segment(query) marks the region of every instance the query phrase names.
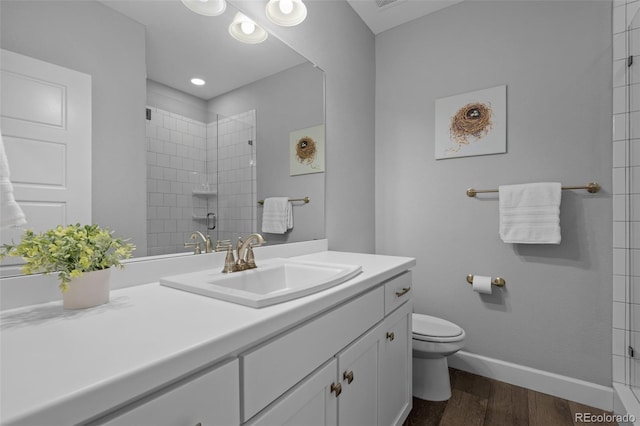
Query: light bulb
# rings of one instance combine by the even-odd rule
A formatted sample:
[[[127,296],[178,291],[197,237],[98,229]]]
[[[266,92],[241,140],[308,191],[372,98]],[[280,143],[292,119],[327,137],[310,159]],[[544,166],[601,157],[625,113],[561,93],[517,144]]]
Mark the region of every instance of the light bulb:
[[[248,35],[252,34],[255,30],[255,25],[253,22],[249,21],[245,21],[241,23],[241,30],[244,34]]]
[[[291,0],[281,0],[277,3],[279,4],[279,8],[282,13],[286,15],[290,14],[293,10],[293,1]]]

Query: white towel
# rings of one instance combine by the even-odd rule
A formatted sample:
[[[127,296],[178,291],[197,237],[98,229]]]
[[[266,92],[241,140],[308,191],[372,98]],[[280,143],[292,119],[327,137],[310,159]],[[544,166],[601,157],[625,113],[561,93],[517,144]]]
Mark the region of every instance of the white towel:
[[[499,186],[500,230],[500,236],[505,243],[548,244],[560,244],[561,240],[560,225],[560,219],[561,183],[532,183],[530,184]]]
[[[273,197],[265,199],[264,204],[262,224],[262,232],[267,233],[284,234],[289,229],[293,229],[293,209],[288,197]]]
[[[22,226],[27,223],[25,216],[21,208],[15,200],[13,193],[13,186],[10,180],[10,173],[7,159],[1,134],[0,135],[0,229]]]

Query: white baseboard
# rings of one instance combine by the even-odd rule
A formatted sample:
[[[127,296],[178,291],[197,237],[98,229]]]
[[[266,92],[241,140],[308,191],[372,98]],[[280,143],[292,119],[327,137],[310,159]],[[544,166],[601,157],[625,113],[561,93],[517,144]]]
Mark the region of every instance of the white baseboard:
[[[543,393],[609,411],[613,411],[613,388],[549,372],[462,351],[448,357],[449,366],[454,368]]]

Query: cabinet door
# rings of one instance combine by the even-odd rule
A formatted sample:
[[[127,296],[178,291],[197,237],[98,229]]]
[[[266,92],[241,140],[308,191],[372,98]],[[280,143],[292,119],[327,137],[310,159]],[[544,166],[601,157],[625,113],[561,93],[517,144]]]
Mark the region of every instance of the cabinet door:
[[[381,335],[380,356],[380,368],[379,373],[380,379],[379,426],[401,425],[408,415],[412,407],[412,342],[411,338],[412,322],[412,304],[410,301],[385,319]]]
[[[337,425],[337,396],[335,390],[336,378],[337,361],[333,359],[308,377],[248,422],[243,426],[268,426],[283,425],[298,426],[302,425],[309,426],[322,426],[326,425],[333,426]]]
[[[237,359],[224,365],[204,373],[195,378],[153,394],[139,402],[132,404],[131,408],[127,407],[120,411],[108,416],[106,422],[97,424],[112,426],[207,426],[220,425],[231,426],[240,424],[239,416],[240,412],[239,403],[239,363]]]
[[[346,426],[374,426],[378,424],[378,380],[379,344],[380,325],[367,333],[348,347],[338,355],[338,375],[341,382],[342,392],[338,399],[338,424]]]

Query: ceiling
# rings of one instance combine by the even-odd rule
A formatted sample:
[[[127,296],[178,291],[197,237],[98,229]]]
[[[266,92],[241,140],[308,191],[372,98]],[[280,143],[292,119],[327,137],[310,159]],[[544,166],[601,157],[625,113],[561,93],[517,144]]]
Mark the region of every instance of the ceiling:
[[[180,1],[152,0],[98,0],[107,6],[142,24],[146,29],[146,58],[148,78],[205,100],[212,98],[305,62],[304,58],[272,35],[264,42],[256,45],[240,43],[228,34],[228,27],[237,11],[228,1],[225,13],[214,17],[201,16],[187,9]],[[346,0],[375,34],[457,3],[463,0]],[[189,82],[194,77],[203,78],[207,83],[203,86],[195,86]]]
[[[105,5],[146,26],[146,61],[148,78],[200,98],[206,100],[305,62],[303,57],[275,37],[269,36],[265,42],[258,44],[246,44],[233,39],[228,32],[228,27],[237,11],[230,3],[223,15],[211,17],[199,15],[186,8],[180,1],[152,0],[145,1],[133,0],[99,0]],[[199,77],[206,81],[205,86],[195,86],[189,82],[194,77]]]
[[[367,25],[374,34],[378,34],[389,29],[410,21],[432,13],[460,2],[464,0],[346,0]]]

